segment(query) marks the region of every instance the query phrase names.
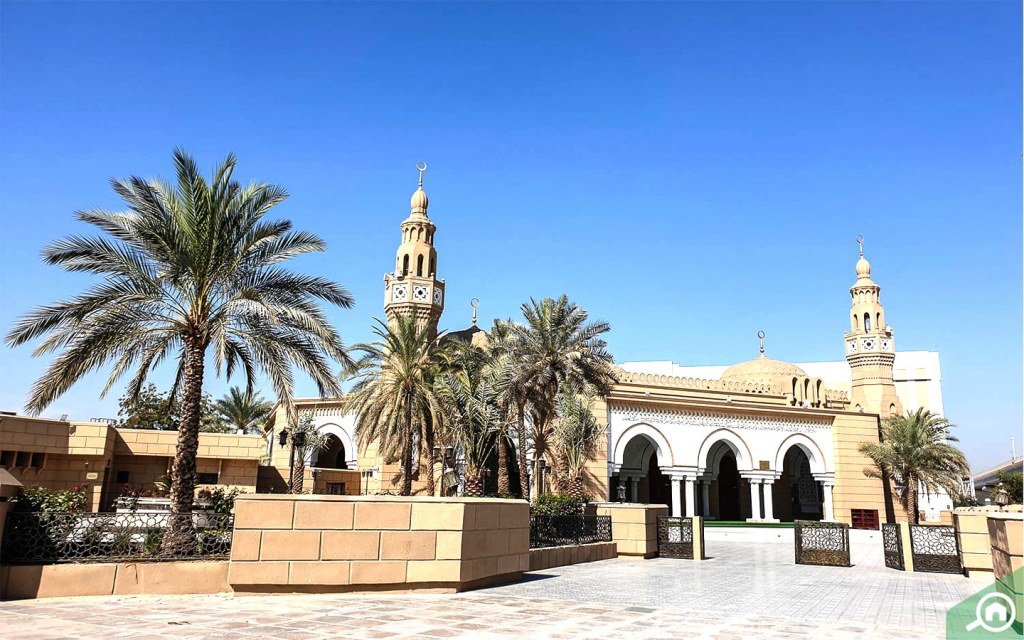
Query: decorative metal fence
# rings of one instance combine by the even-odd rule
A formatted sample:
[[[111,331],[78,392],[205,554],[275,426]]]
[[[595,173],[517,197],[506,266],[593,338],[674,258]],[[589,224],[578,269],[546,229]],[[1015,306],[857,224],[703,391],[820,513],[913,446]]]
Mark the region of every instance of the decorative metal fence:
[[[943,525],[908,525],[910,529],[911,547],[914,571],[962,574],[963,570],[959,555],[958,543],[954,527]]]
[[[900,525],[899,523],[889,523],[881,525],[881,530],[885,563],[887,567],[900,570],[905,570]]]
[[[687,517],[680,517],[660,516],[657,523],[658,541],[658,553],[660,557],[692,559],[695,557],[693,522],[693,518]],[[698,557],[703,557],[703,549],[696,549],[699,553]]]
[[[537,548],[568,545],[577,545],[612,541],[611,516],[581,515],[575,515],[545,516],[535,515],[530,517],[530,548]]]
[[[13,513],[7,515],[3,542],[4,564],[44,564],[65,563],[226,559],[230,553],[234,516],[203,512],[174,516],[182,535],[173,540],[165,540],[173,517],[167,513]]]
[[[794,524],[795,556],[795,562],[799,564],[837,566],[847,567],[851,566],[850,556],[849,525],[844,523],[809,521],[798,520]]]

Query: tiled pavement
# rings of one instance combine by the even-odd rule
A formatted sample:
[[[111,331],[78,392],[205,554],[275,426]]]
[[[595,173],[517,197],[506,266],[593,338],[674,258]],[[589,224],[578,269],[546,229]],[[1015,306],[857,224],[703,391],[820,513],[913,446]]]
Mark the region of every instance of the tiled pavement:
[[[542,571],[522,583],[462,594],[229,596],[167,596],[57,599],[0,603],[0,636],[6,639],[83,638],[223,639],[384,638],[598,638],[605,639],[682,638],[725,640],[764,639],[942,638],[944,609],[984,585],[955,576],[909,574],[885,569],[855,548],[853,569],[793,566],[790,545],[715,542],[713,559],[702,563],[680,560],[616,560]]]

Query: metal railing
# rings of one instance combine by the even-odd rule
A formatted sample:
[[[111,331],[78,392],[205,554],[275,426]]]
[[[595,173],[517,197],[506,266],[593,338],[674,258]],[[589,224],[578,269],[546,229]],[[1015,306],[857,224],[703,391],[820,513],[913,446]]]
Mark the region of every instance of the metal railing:
[[[830,522],[806,521],[796,520],[794,525],[795,563],[800,564],[851,567],[850,555],[849,525],[844,523]]]
[[[684,517],[658,516],[657,520],[658,552],[659,557],[691,559],[704,557],[703,548],[703,534],[700,538],[701,544],[696,550],[694,546],[694,517]]]
[[[899,523],[884,523],[881,527],[885,565],[890,568],[901,570],[905,570],[903,554],[901,531]]]
[[[919,572],[929,572],[963,574],[963,568],[960,561],[958,543],[954,527],[946,525],[909,525],[913,563],[913,570]]]
[[[26,513],[13,512],[7,515],[3,543],[4,564],[40,564],[96,562],[198,560],[226,559],[230,554],[234,516],[207,512],[175,516],[165,513]],[[172,521],[178,525],[174,536],[168,536]]]
[[[612,541],[611,516],[581,515],[544,516],[536,515],[530,517],[530,548],[536,548],[569,545],[577,545]]]

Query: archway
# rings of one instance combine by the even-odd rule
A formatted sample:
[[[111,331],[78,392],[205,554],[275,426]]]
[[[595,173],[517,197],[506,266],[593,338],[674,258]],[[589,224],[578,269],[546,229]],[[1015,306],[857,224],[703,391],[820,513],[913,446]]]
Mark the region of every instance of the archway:
[[[812,462],[805,449],[800,445],[794,444],[787,449],[783,458],[782,473],[773,490],[775,516],[782,520],[822,520],[823,502],[820,486],[812,473]]]
[[[618,476],[613,478],[611,485],[613,489],[621,484],[625,486],[625,498],[627,502],[650,503],[658,501],[654,498],[663,498],[665,504],[670,504],[671,492],[669,476],[662,475],[660,465],[663,457],[668,457],[665,449],[645,430],[633,429],[627,440],[625,434],[619,442],[617,460],[621,462]],[[613,493],[612,499],[617,499]],[[642,427],[647,425],[635,425]]]
[[[341,440],[334,434],[329,434],[326,436],[327,446],[317,452],[315,466],[320,468],[341,469],[348,469],[345,447]]]
[[[646,502],[650,504],[661,504],[672,505],[671,485],[671,481],[669,476],[663,474],[659,465],[658,457],[655,451],[650,457],[647,468],[646,481]]]
[[[709,504],[705,508],[709,517],[720,520],[733,521],[742,520],[749,511],[749,505],[744,502],[744,482],[740,475],[742,464],[738,456],[739,448],[729,440],[720,440],[709,446],[706,461],[706,468],[713,480],[709,489]]]

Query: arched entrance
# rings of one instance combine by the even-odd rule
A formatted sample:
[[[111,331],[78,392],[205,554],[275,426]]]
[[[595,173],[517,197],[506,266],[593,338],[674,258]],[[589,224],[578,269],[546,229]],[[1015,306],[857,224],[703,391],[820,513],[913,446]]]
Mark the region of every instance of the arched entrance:
[[[717,516],[719,520],[729,520],[733,521],[742,519],[741,492],[741,481],[735,456],[731,451],[726,451],[719,462],[717,480],[717,492],[718,512]]]
[[[619,473],[611,479],[612,500],[617,500],[617,487],[621,485],[626,489],[624,493],[626,502],[671,504],[671,483],[669,477],[661,472],[661,450],[655,440],[647,434],[641,432],[633,434],[621,449],[621,463]]]
[[[821,520],[823,515],[823,502],[820,484],[812,474],[811,461],[808,455],[800,445],[794,445],[788,448],[783,459],[782,474],[774,489],[774,504],[776,509],[775,516],[782,520]]]
[[[347,469],[346,452],[344,445],[336,435],[332,434],[326,435],[327,447],[317,452],[314,466],[321,468],[340,469]]]
[[[742,454],[739,446],[746,446],[740,441],[734,442],[729,439],[721,439],[714,442],[706,449],[705,468],[705,481],[710,479],[711,483],[707,493],[708,503],[704,510],[705,517],[718,520],[735,521],[746,519],[750,512],[749,498],[745,499],[745,495],[750,492],[743,490],[748,486],[739,473],[746,467],[742,464]]]

